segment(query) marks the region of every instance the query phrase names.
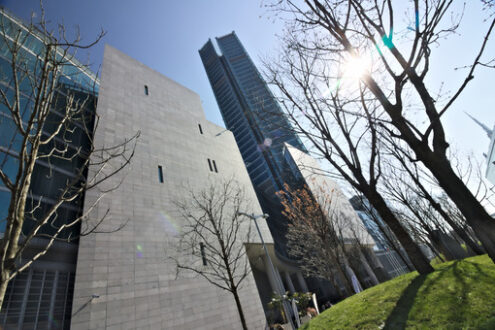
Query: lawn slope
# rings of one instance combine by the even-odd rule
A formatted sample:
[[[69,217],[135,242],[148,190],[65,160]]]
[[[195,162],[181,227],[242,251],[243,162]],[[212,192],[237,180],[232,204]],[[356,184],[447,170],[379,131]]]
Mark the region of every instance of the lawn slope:
[[[386,329],[391,330],[406,329],[495,329],[495,264],[485,255],[436,265],[433,273],[421,276],[416,272],[406,274],[366,290],[346,299],[327,310],[307,324],[301,329]]]

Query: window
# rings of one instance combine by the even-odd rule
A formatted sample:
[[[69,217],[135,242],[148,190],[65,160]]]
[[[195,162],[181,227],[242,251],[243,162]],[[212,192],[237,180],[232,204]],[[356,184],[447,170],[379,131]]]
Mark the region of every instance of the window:
[[[209,168],[211,172],[215,172],[218,173],[218,171],[215,160],[212,160],[208,158],[208,162]]]
[[[149,95],[149,93],[148,86],[146,85],[144,85],[144,89],[145,95]]]
[[[203,134],[203,130],[202,129],[201,124],[198,124],[198,129],[199,127],[200,134]]]
[[[207,261],[205,253],[205,246],[203,242],[200,242],[200,247],[202,259],[203,265],[205,266],[207,265]]]
[[[159,182],[162,183],[164,182],[163,173],[162,166],[160,165],[158,165],[158,172]]]

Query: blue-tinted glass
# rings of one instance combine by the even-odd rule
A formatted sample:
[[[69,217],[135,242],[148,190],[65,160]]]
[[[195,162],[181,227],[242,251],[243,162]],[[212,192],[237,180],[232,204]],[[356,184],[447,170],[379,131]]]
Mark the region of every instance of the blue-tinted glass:
[[[0,85],[0,88],[6,95],[8,103],[12,106],[14,97],[14,93],[12,89],[6,86]],[[4,100],[1,96],[0,99],[0,113],[8,114],[10,116],[11,113]]]
[[[233,33],[217,39],[217,43],[222,53],[218,55],[211,41],[207,42],[199,52],[226,126],[233,133],[263,210],[271,215],[269,225],[275,240],[277,250],[285,255],[276,244],[283,244],[287,220],[282,217],[279,211],[281,207],[275,196],[275,192],[282,189],[284,183],[288,180],[295,182],[296,178],[287,165],[283,152],[286,142],[301,150],[306,151],[304,146],[292,129],[283,112],[245,50],[236,35]]]
[[[0,58],[0,79],[8,84],[9,84],[12,78],[12,70],[10,61],[7,60],[1,57]]]
[[[11,118],[4,115],[0,113],[0,145],[8,150],[11,150],[17,152],[21,148],[22,138],[19,133],[16,125]]]
[[[2,189],[0,189],[0,233],[4,233],[5,232],[6,222],[6,218],[8,214],[8,210],[10,202],[10,192]]]
[[[30,49],[33,53],[38,55],[41,54],[42,50],[44,49],[44,45],[43,42],[36,37],[32,35],[28,35],[25,40],[24,45],[26,48]]]
[[[62,75],[56,87],[64,93],[57,93],[52,106],[56,109],[49,116],[47,121],[43,127],[44,137],[55,131],[58,127],[66,106],[67,95],[71,94],[76,102],[80,104],[87,100],[85,110],[78,116],[67,122],[62,131],[52,143],[40,147],[40,154],[46,154],[55,147],[59,150],[68,150],[58,152],[56,157],[49,158],[37,163],[34,170],[30,186],[33,196],[41,196],[55,199],[66,186],[67,182],[75,176],[69,173],[77,173],[85,163],[85,159],[77,155],[78,150],[89,151],[89,142],[86,132],[82,129],[84,121],[87,127],[93,127],[95,106],[95,96],[91,92],[95,83],[93,78],[81,70],[82,66],[76,65],[61,66]],[[43,42],[36,37],[28,34],[1,12],[0,18],[6,27],[6,33],[11,37],[18,35],[20,30],[22,35],[21,40],[24,48],[20,49],[16,57],[18,81],[21,94],[20,102],[21,118],[26,124],[33,110],[33,83],[37,83],[42,70],[42,62],[34,54],[42,54],[45,50]],[[20,149],[21,137],[8,109],[0,99],[0,147],[16,152]],[[6,41],[0,36],[0,87],[9,96],[9,102],[13,103],[12,72],[9,65],[12,58]],[[77,199],[69,204],[63,206],[58,213],[58,217],[54,224],[59,225],[73,219],[80,211],[81,201]],[[0,167],[11,179],[17,174],[18,160],[10,155],[0,151]],[[8,194],[0,188],[0,215],[4,215],[4,205],[8,205]],[[37,216],[42,216],[51,206],[43,202],[41,209],[37,211]],[[54,230],[47,227],[44,231],[48,232]],[[0,229],[5,226],[0,224]],[[58,59],[62,55],[57,54]],[[97,93],[98,84],[95,88]]]
[[[15,157],[4,152],[0,151],[0,168],[5,175],[13,182],[15,182],[15,180],[18,170],[19,164],[19,160]],[[1,179],[0,181],[0,185],[4,185]]]

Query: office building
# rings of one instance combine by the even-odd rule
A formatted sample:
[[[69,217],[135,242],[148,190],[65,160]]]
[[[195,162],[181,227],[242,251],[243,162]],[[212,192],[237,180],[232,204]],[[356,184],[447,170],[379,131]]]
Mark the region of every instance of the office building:
[[[68,230],[64,230],[59,236],[62,240],[55,242],[47,254],[38,259],[26,270],[14,277],[9,283],[0,314],[0,329],[36,329],[47,328],[68,329],[70,325],[72,296],[77,257],[79,227],[75,226]],[[26,217],[22,234],[27,235],[32,232],[34,222],[28,212],[36,208],[35,218],[40,219],[59,198],[60,190],[68,180],[85,179],[77,174],[85,160],[83,153],[71,159],[62,159],[77,154],[79,150],[87,150],[89,143],[88,135],[89,131],[82,129],[79,124],[67,126],[72,132],[69,139],[62,139],[61,134],[57,135],[53,142],[40,147],[38,155],[47,155],[55,144],[60,151],[67,148],[65,152],[54,152],[58,157],[52,156],[37,160],[32,177],[29,196],[26,205]],[[40,72],[43,61],[36,61],[38,55],[42,55],[45,50],[44,36],[30,29],[14,16],[1,9],[0,14],[0,81],[0,89],[8,96],[10,105],[14,100],[14,75],[12,69],[13,54],[9,47],[18,34],[23,36],[17,40],[23,41],[16,57],[22,122],[25,126],[33,110],[34,96],[29,80],[34,78],[36,72]],[[73,95],[77,101],[86,100],[84,111],[88,120],[88,127],[92,127],[94,116],[98,86],[98,82],[95,76],[74,59],[68,59],[67,64],[63,66],[57,81],[51,110],[43,130],[45,136],[54,132],[55,123],[60,122],[62,113],[64,114],[67,95]],[[14,182],[18,172],[22,137],[4,100],[0,98],[0,170]],[[82,211],[83,198],[77,198],[71,202],[64,203],[58,208],[56,221],[51,220],[38,231],[18,262],[25,263],[47,243],[46,235],[52,235],[62,225],[78,217]],[[4,235],[11,193],[6,184],[0,179],[0,237]]]
[[[391,248],[390,247],[385,235],[380,227],[384,229],[386,228],[390,237],[395,237],[388,227],[383,221],[376,211],[370,204],[367,200],[360,196],[355,195],[349,200],[355,211],[358,215],[369,234],[370,234],[375,242],[375,249],[385,251]]]
[[[99,189],[87,191],[84,197],[61,207],[58,220],[66,222],[91,209],[95,200],[100,202],[90,213],[89,221],[94,221],[109,212],[96,232],[75,240],[56,242],[47,254],[10,282],[0,316],[0,327],[7,329],[96,329],[109,328],[194,329],[229,329],[240,327],[239,316],[232,295],[191,274],[176,276],[176,268],[169,258],[177,249],[177,235],[184,223],[176,203],[186,201],[190,189],[200,191],[212,183],[234,178],[245,191],[249,213],[258,214],[262,212],[232,133],[205,120],[198,95],[107,45],[104,56],[101,89],[94,75],[86,71],[74,60],[74,67],[66,65],[67,75],[63,71],[58,83],[57,100],[64,101],[68,93],[87,100],[87,111],[94,119],[97,91],[101,91],[98,100],[99,123],[93,135],[93,143],[98,147],[117,144],[141,131],[131,166],[109,180]],[[246,256],[253,268],[240,289],[240,299],[249,328],[258,329],[267,325],[259,292],[282,291],[277,283],[282,283],[281,274],[271,272],[258,237],[253,235],[249,241],[239,241],[246,249]],[[79,169],[75,164],[50,158],[50,162],[37,162],[31,187],[33,202],[41,201],[42,210],[55,198],[59,187]],[[15,126],[6,107],[0,107],[0,153],[2,170],[9,175],[15,174],[17,145]],[[34,56],[43,49],[43,36],[26,33],[28,42],[21,52],[34,63]],[[6,45],[1,43],[1,88],[7,92],[12,89],[12,77],[8,75],[9,61]],[[285,269],[275,260],[273,241],[265,222],[259,218],[260,229],[278,271]],[[20,21],[2,11],[2,22],[11,25],[10,32],[27,31]],[[10,199],[9,192],[4,185],[0,185],[0,214],[4,219]],[[88,142],[76,129],[68,149],[87,148]],[[34,239],[27,256],[37,251],[44,240]],[[119,183],[119,189],[102,195],[100,189]],[[52,120],[54,124],[60,120],[56,115],[59,104],[55,102]],[[76,228],[61,237],[77,237],[80,229]],[[295,274],[296,286],[305,285],[304,280]],[[91,176],[95,170],[91,166],[88,170]],[[26,105],[30,95],[25,94]],[[51,233],[48,227],[43,233]],[[27,220],[26,231],[30,228]]]
[[[339,192],[338,205],[342,208],[350,223],[360,224],[358,217],[336,183],[321,174],[310,180],[306,165],[310,168],[319,168],[318,163],[308,154],[307,150],[292,128],[284,113],[235,33],[233,32],[215,39],[218,50],[212,40],[208,40],[199,52],[210,83],[226,126],[234,135],[262,208],[269,215],[268,224],[275,243],[276,256],[286,266],[298,270],[300,260],[294,260],[288,253],[286,235],[289,221],[283,216],[281,203],[275,193],[284,189],[285,183],[294,191],[306,184],[309,188],[313,197],[318,200],[318,192],[322,189],[334,189]],[[338,299],[335,288],[329,283],[320,279],[307,278],[309,291],[316,292],[319,299],[323,302],[329,299]],[[350,274],[353,276],[358,275],[366,286],[377,284],[377,278],[365,260],[357,268],[361,274]],[[366,245],[372,246],[374,242],[365,231],[360,231],[366,239]],[[373,267],[380,268],[379,261]],[[349,233],[349,243],[353,244]],[[287,271],[288,275],[289,279],[292,271]]]
[[[235,33],[235,32],[215,39],[221,53],[218,54],[211,39],[201,48],[199,52],[226,126],[233,133],[261,205],[264,211],[270,215],[269,226],[275,241],[276,251],[283,257],[288,258],[285,243],[286,221],[280,213],[280,203],[274,193],[283,189],[283,183],[290,183],[294,180],[287,168],[287,164],[284,158],[284,144],[287,143],[301,150],[306,151],[298,136],[292,131],[291,126],[273,95]]]

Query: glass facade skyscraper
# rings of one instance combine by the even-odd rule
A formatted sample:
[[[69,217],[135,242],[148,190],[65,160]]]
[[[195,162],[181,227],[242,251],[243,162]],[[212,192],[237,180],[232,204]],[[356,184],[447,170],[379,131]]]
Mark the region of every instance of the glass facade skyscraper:
[[[282,190],[284,183],[289,183],[295,180],[284,155],[284,145],[287,143],[305,152],[307,151],[299,138],[292,130],[288,120],[235,33],[235,32],[215,39],[222,54],[218,54],[211,39],[201,48],[199,52],[227,129],[232,131],[259,199],[264,211],[270,215],[269,224],[278,252],[286,256],[285,249],[285,240],[286,222],[281,214],[281,206],[275,192]]]
[[[70,325],[72,298],[77,254],[79,227],[75,226],[69,229],[64,229],[58,237],[64,240],[55,242],[47,254],[34,262],[30,267],[13,278],[9,283],[0,315],[0,328],[47,328],[68,329]],[[8,100],[0,99],[0,169],[13,183],[18,174],[22,136],[7,104],[19,100],[21,119],[25,126],[33,111],[36,95],[36,88],[32,84],[37,78],[44,62],[40,60],[45,52],[45,36],[28,27],[19,20],[2,9],[0,13],[0,88]],[[38,156],[44,156],[36,162],[31,181],[29,195],[26,205],[26,217],[23,228],[24,235],[31,233],[35,222],[43,217],[59,199],[60,193],[72,179],[85,180],[77,174],[82,168],[86,161],[90,143],[87,129],[83,128],[82,121],[69,120],[52,141],[39,148]],[[96,97],[98,82],[94,74],[87,71],[76,60],[68,60],[67,65],[62,66],[56,82],[56,90],[53,97],[50,111],[43,127],[43,136],[48,136],[56,131],[68,107],[67,102],[69,95],[74,98],[74,103],[87,105],[81,111],[87,128],[92,129],[95,117]],[[84,199],[80,196],[72,201],[63,203],[52,218],[39,230],[20,259],[21,263],[25,262],[46,245],[47,240],[45,235],[53,235],[61,225],[69,223],[81,215]],[[0,179],[0,239],[5,231],[11,196],[9,188]],[[17,65],[15,70],[18,74],[19,98],[14,98],[15,88],[12,64],[15,57]],[[17,53],[11,50],[16,38],[19,46]],[[60,151],[50,153],[55,148]]]

